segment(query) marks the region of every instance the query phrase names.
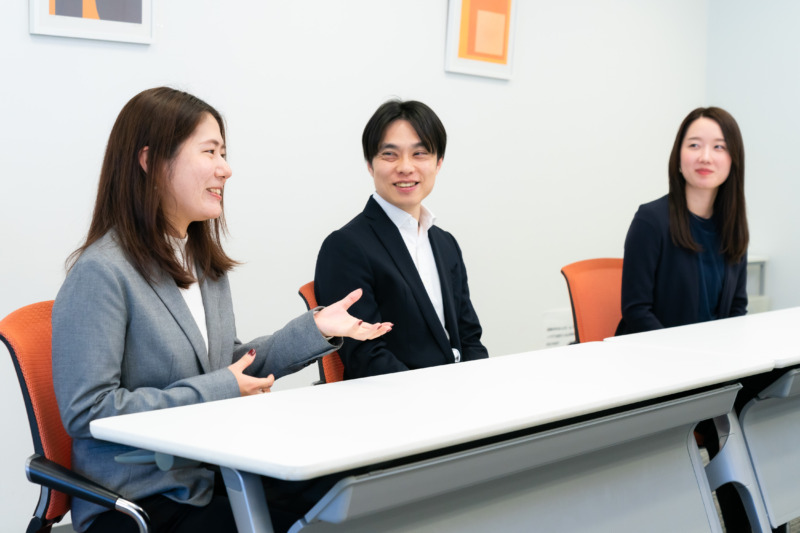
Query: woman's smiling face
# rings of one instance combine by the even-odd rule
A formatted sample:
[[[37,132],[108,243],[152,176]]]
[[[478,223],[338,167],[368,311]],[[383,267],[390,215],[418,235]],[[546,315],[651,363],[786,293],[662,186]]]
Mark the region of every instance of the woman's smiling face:
[[[225,158],[226,151],[219,125],[212,115],[206,113],[190,137],[186,139],[169,165],[167,182],[168,186],[168,193],[165,197],[163,206],[167,219],[180,236],[185,236],[186,230],[191,222],[215,219],[222,215],[222,202],[224,187],[232,172]]]

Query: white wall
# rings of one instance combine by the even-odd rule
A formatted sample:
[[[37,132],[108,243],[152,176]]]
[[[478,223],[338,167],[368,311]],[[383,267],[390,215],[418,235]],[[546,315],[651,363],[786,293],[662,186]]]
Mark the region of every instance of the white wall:
[[[0,22],[5,52],[1,95],[4,199],[0,215],[3,249],[0,265],[0,316],[31,302],[53,298],[63,279],[63,260],[81,242],[88,225],[105,141],[117,112],[131,96],[143,89],[164,83],[193,92],[221,110],[229,123],[229,158],[235,174],[226,191],[230,255],[247,262],[231,276],[240,337],[247,338],[273,330],[304,309],[295,290],[312,277],[317,250],[324,236],[359,212],[373,188],[361,158],[360,133],[375,107],[391,96],[425,101],[439,113],[450,135],[447,157],[429,206],[439,215],[439,225],[457,235],[469,270],[474,303],[484,325],[486,345],[493,356],[543,347],[543,313],[570,305],[559,267],[581,258],[621,255],[625,232],[638,204],[666,193],[666,162],[678,123],[691,108],[706,104],[706,37],[709,25],[706,2],[691,0],[519,1],[514,80],[507,82],[447,73],[443,71],[446,16],[446,1],[406,0],[402,3],[376,0],[224,3],[205,0],[155,2],[156,38],[149,46],[28,35],[26,3],[9,3]],[[11,363],[5,355],[0,359],[0,392],[6,436],[0,445],[0,512],[5,530],[22,530],[34,505],[36,490],[24,480],[22,464],[32,447]],[[306,371],[276,387],[304,385],[315,379],[315,371]]]
[[[800,216],[797,208],[800,197],[800,162],[798,158],[798,125],[800,121],[800,39],[797,32],[797,22],[800,18],[800,3],[790,0],[778,0],[756,3],[745,0],[710,0],[711,19],[708,41],[708,99],[715,104],[726,108],[737,118],[744,136],[746,151],[746,189],[751,237],[751,252],[768,256],[766,284],[773,308],[784,308],[800,305],[800,285],[797,280],[800,263]]]

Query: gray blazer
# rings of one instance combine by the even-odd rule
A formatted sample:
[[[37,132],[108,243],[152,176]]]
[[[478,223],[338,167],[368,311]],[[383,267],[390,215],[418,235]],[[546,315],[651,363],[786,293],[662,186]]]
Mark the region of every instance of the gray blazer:
[[[131,465],[115,463],[114,457],[132,448],[93,439],[89,431],[89,421],[105,417],[230,398],[241,395],[235,377],[226,367],[254,347],[258,354],[246,372],[260,376],[275,375],[276,379],[295,371],[341,346],[341,338],[334,344],[325,340],[315,325],[312,312],[305,313],[274,334],[242,344],[237,338],[228,277],[201,283],[208,338],[208,348],[174,280],[165,274],[148,283],[129,262],[111,232],[89,247],[72,267],[56,298],[53,313],[53,373],[56,396],[64,425],[73,440],[73,469],[134,501],[157,493],[191,505],[205,505],[211,500],[214,473],[199,466],[162,472],[154,465]],[[84,531],[102,508],[76,499],[72,502],[73,524],[77,531]]]

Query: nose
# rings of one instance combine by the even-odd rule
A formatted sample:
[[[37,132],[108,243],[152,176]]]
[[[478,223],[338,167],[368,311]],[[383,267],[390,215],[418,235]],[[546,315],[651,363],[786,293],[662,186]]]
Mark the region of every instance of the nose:
[[[225,158],[220,157],[220,162],[217,166],[216,174],[215,175],[226,180],[232,176],[232,170],[230,166]]]
[[[410,157],[406,155],[402,155],[398,160],[398,172],[405,174],[413,172],[413,167],[412,162]]]
[[[711,153],[712,147],[710,146],[704,146],[700,153],[700,160],[706,162],[712,161],[711,160]]]

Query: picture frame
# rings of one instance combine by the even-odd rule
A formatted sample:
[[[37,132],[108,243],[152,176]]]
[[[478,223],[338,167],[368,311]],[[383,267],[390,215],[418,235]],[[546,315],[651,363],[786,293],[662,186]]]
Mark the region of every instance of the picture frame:
[[[512,76],[513,52],[517,0],[448,0],[448,20],[447,24],[445,70],[458,73],[509,80]]]
[[[153,0],[88,0],[29,0],[29,33],[33,34],[145,44],[151,43],[153,37],[152,6]]]

